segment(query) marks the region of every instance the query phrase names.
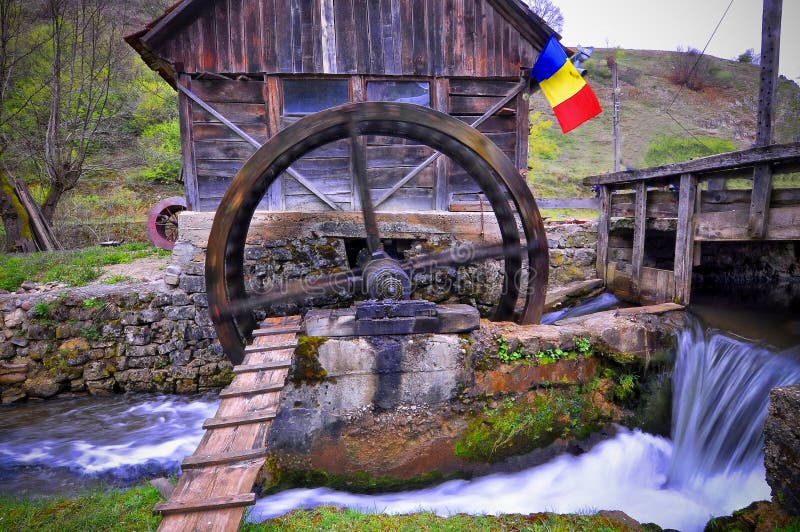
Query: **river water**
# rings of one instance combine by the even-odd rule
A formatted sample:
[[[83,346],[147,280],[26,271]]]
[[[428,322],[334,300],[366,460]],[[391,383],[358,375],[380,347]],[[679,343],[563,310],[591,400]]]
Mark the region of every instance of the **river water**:
[[[324,489],[291,489],[259,500],[250,517],[257,521],[295,509],[330,504],[374,512],[403,513],[429,509],[443,516],[461,512],[490,514],[552,511],[562,513],[620,509],[638,520],[681,530],[700,530],[711,516],[728,514],[756,500],[768,499],[771,493],[764,479],[762,429],[771,387],[800,381],[800,341],[791,325],[792,314],[780,313],[754,328],[753,320],[764,314],[708,303],[698,296],[697,317],[679,336],[673,382],[673,423],[671,439],[621,428],[615,436],[579,456],[563,455],[543,465],[511,474],[490,475],[469,481],[457,480],[426,489],[381,495],[358,495]],[[181,459],[192,452],[202,436],[202,421],[214,414],[218,402],[215,397],[138,396],[95,397],[24,404],[0,409],[0,491],[22,495],[67,494],[98,484],[124,485],[154,476],[177,473]],[[592,312],[618,304],[607,296],[585,303],[583,311]],[[749,333],[747,339],[707,326],[712,325]]]
[[[87,397],[36,402],[0,408],[0,493],[26,496],[71,494],[90,487],[109,484],[123,486],[154,476],[177,474],[183,457],[193,453],[203,434],[202,422],[216,412],[218,398],[213,395],[191,397],[131,394],[106,397]]]

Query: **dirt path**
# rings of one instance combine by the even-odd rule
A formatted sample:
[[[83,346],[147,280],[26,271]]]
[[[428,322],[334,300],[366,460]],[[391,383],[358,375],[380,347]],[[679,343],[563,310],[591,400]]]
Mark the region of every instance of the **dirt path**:
[[[148,257],[137,259],[129,263],[105,266],[103,275],[96,280],[95,283],[107,283],[113,280],[119,282],[130,282],[155,281],[163,279],[164,271],[171,261],[171,256],[164,257]]]

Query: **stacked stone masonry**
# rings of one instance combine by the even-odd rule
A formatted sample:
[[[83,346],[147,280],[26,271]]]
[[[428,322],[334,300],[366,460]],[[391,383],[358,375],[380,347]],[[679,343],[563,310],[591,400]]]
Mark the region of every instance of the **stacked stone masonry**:
[[[232,378],[231,366],[218,344],[207,310],[204,273],[205,248],[210,221],[209,213],[189,213],[199,217],[199,223],[182,215],[181,235],[173,253],[173,264],[166,270],[163,282],[95,286],[42,292],[34,290],[0,295],[0,398],[4,404],[31,398],[47,398],[62,394],[105,394],[123,392],[192,393],[221,388]],[[254,222],[246,251],[246,282],[250,288],[258,288],[279,280],[348,267],[348,232],[339,230],[337,236],[322,236],[295,224],[286,224],[291,236]],[[548,229],[551,264],[551,287],[594,277],[596,224],[549,224]],[[473,266],[441,276],[421,276],[415,279],[419,296],[438,302],[461,301],[486,310],[498,293],[501,279],[498,265]],[[449,247],[457,237],[441,232],[437,233],[412,222],[396,225],[396,240],[408,256]],[[324,298],[308,299],[305,306],[349,305],[349,298]],[[305,307],[286,306],[270,310],[276,313],[293,313]],[[472,219],[468,227],[478,227]]]

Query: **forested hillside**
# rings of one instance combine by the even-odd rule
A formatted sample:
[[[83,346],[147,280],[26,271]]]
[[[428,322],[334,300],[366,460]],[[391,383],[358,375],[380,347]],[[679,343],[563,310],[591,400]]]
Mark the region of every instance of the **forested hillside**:
[[[4,223],[0,231],[0,245],[12,250],[27,250],[19,219],[20,209],[8,198],[14,185],[26,187],[67,247],[80,240],[97,242],[111,238],[145,239],[143,224],[148,209],[162,197],[183,194],[180,169],[180,144],[175,91],[148,68],[122,38],[162,13],[172,0],[137,0],[133,2],[109,2],[105,0],[0,0],[0,201],[0,210]],[[753,141],[759,67],[734,60],[703,58],[692,71],[693,80],[680,79],[697,57],[690,52],[666,52],[598,49],[586,64],[587,77],[606,111],[568,135],[561,134],[541,93],[532,95],[531,158],[528,179],[536,195],[550,197],[589,196],[592,192],[579,184],[582,177],[612,170],[611,111],[611,80],[606,58],[615,55],[621,82],[622,163],[626,167],[639,167],[751,146]],[[784,142],[800,138],[800,87],[785,79],[779,83],[777,141]]]

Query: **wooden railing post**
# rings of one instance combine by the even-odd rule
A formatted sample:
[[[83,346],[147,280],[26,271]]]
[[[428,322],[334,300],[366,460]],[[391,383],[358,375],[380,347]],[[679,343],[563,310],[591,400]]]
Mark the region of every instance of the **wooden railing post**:
[[[638,299],[641,289],[641,269],[643,265],[646,225],[647,187],[646,183],[642,181],[635,184],[634,232],[632,250],[632,287],[634,293]]]
[[[674,268],[675,289],[674,294],[674,302],[685,305],[689,304],[690,300],[694,249],[694,225],[696,198],[698,191],[698,182],[696,176],[692,174],[682,174],[680,180],[678,214],[675,251]]]
[[[601,185],[599,190],[600,196],[600,214],[598,222],[597,239],[597,249],[596,268],[598,277],[606,282],[606,272],[608,260],[608,252],[611,210],[612,192],[610,187],[606,185]]]
[[[776,106],[782,9],[782,0],[764,0],[763,6],[760,80],[756,138],[756,147],[767,146],[772,143],[774,118]],[[769,220],[769,207],[772,188],[772,167],[768,164],[756,164],[754,172],[748,230],[749,237],[759,239],[764,238]]]

